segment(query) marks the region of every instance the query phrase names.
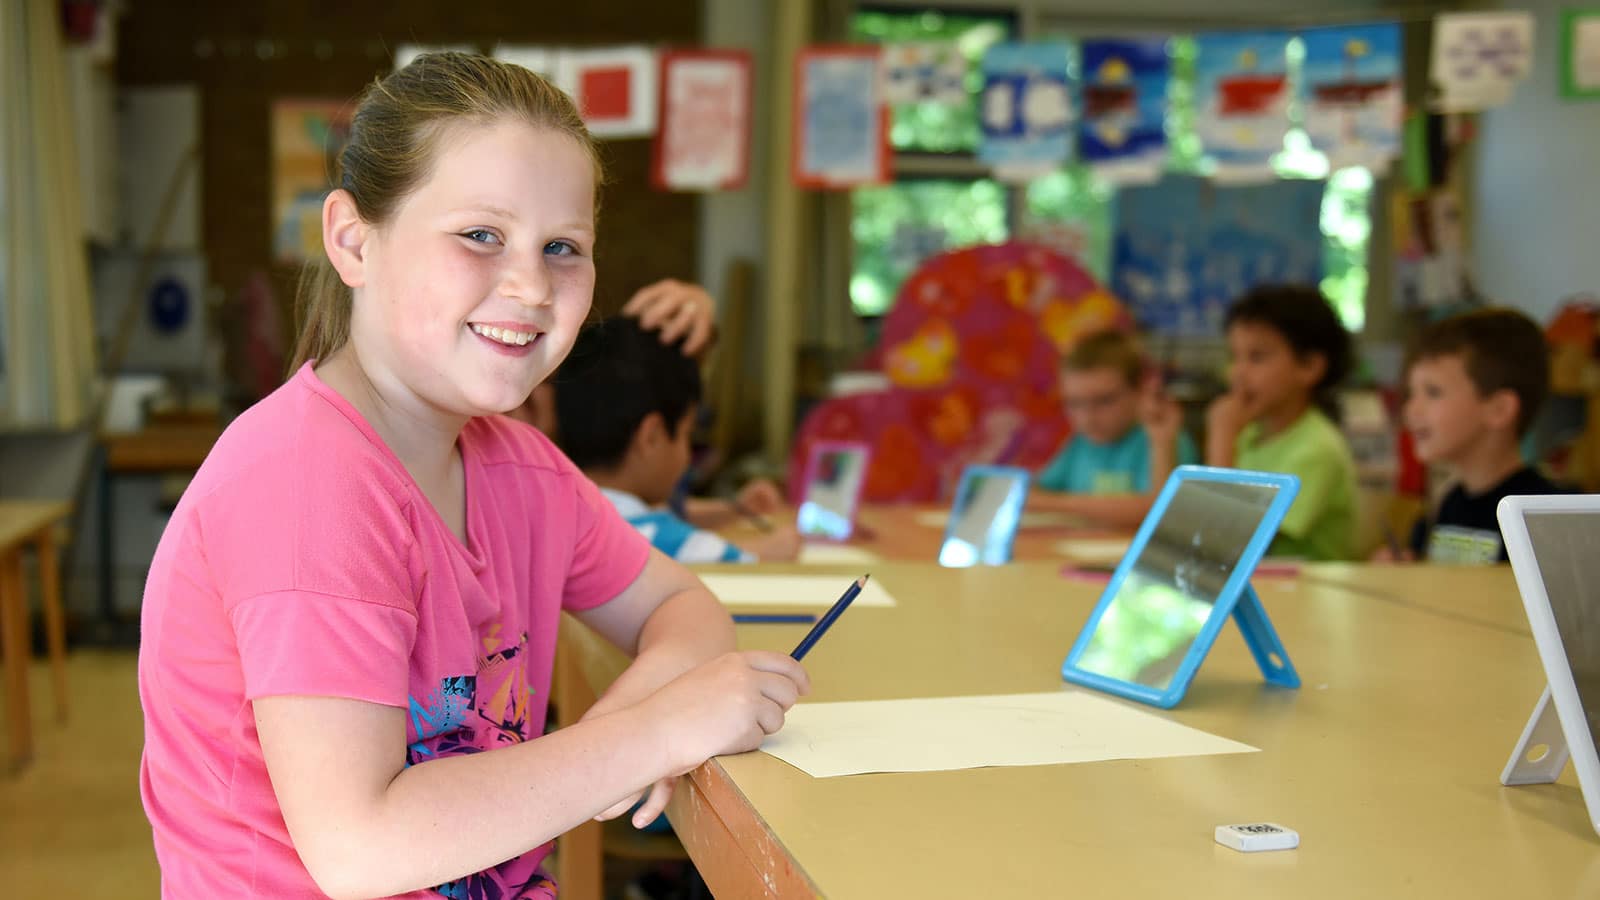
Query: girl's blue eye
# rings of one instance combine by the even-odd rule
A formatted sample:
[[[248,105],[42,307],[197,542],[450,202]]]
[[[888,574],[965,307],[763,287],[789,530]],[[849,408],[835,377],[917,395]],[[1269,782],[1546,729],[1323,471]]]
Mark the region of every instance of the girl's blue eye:
[[[473,229],[466,232],[464,232],[462,236],[473,242],[487,244],[498,243],[498,237],[491,231],[484,229]]]
[[[576,255],[579,251],[574,245],[566,241],[553,241],[545,245],[544,252],[549,255]]]

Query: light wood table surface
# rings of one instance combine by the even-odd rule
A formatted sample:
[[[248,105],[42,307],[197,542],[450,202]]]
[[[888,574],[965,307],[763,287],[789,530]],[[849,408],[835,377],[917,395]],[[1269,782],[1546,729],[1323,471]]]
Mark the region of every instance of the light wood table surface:
[[[1497,778],[1545,681],[1509,569],[1308,565],[1298,578],[1258,578],[1257,588],[1305,684],[1298,691],[1265,686],[1235,627],[1226,627],[1178,709],[1149,711],[1262,749],[1251,754],[816,779],[760,752],[713,760],[686,779],[668,812],[676,830],[717,896],[940,897],[1600,897],[1600,849],[1570,768],[1556,785],[1503,788]],[[1061,690],[1060,664],[1101,587],[1060,577],[1057,562],[959,570],[920,564],[882,564],[872,571],[899,601],[896,608],[853,608],[807,658],[816,702]],[[1298,850],[1246,855],[1213,843],[1217,824],[1272,820],[1300,831]],[[588,678],[602,684],[624,661],[578,626],[566,642]],[[750,625],[740,627],[741,646],[788,651],[805,630],[799,626]],[[854,571],[838,567],[842,585]]]
[[[846,545],[890,561],[936,561],[943,541],[948,505],[865,505],[858,511],[856,532]],[[1071,557],[1065,546],[1075,541],[1098,546],[1109,540],[1118,540],[1125,546],[1133,534],[1091,525],[1082,519],[1058,513],[1025,511],[1014,547],[1014,558],[1018,560],[1056,560],[1064,565]],[[741,521],[719,531],[735,543],[760,535],[751,525]],[[794,523],[793,510],[770,517],[774,521]]]
[[[7,735],[12,769],[21,769],[32,757],[32,725],[27,672],[31,656],[29,614],[20,554],[31,545],[37,556],[57,721],[65,722],[68,714],[65,665],[65,624],[61,598],[55,530],[70,514],[70,506],[60,501],[0,501],[0,652],[3,656],[3,683],[7,716]]]

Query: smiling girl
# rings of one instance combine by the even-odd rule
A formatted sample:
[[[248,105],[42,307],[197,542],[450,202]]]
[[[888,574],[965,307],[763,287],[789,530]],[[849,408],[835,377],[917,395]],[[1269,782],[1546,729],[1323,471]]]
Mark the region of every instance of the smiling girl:
[[[678,776],[713,755],[751,749],[777,728],[808,681],[796,662],[772,653],[735,653],[730,617],[694,576],[650,547],[536,430],[496,414],[518,407],[567,354],[592,301],[598,159],[569,98],[529,71],[478,56],[430,53],[372,86],[361,100],[322,219],[325,261],[304,287],[297,370],[286,384],[231,424],[186,492],[160,542],[145,591],[139,671],[146,737],[140,784],[168,897],[553,897],[541,864],[556,836],[589,818],[620,815],[648,792],[634,823],[655,819]],[[564,609],[636,658],[581,722],[542,737],[558,620]]]

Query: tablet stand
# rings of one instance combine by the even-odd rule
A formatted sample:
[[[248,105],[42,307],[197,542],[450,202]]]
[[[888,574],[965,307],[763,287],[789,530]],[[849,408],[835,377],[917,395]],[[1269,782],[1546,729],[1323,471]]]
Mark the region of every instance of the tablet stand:
[[[1233,609],[1232,616],[1239,628],[1266,681],[1272,684],[1293,688],[1300,688],[1301,682],[1253,586],[1246,583]]]
[[[1501,775],[1501,784],[1510,786],[1551,783],[1557,780],[1569,760],[1569,750],[1557,711],[1552,701],[1550,688],[1546,685],[1510,758]],[[1529,753],[1541,745],[1547,748],[1537,759],[1530,758]]]

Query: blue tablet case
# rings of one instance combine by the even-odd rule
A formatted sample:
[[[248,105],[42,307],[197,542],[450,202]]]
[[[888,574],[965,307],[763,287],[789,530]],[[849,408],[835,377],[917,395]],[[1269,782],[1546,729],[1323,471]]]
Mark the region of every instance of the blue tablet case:
[[[1234,619],[1268,683],[1297,689],[1299,678],[1249,578],[1267,550],[1298,491],[1298,479],[1290,475],[1184,465],[1173,472],[1141,526],[1063,664],[1062,676],[1069,681],[1168,709],[1179,702],[1227,619]]]

